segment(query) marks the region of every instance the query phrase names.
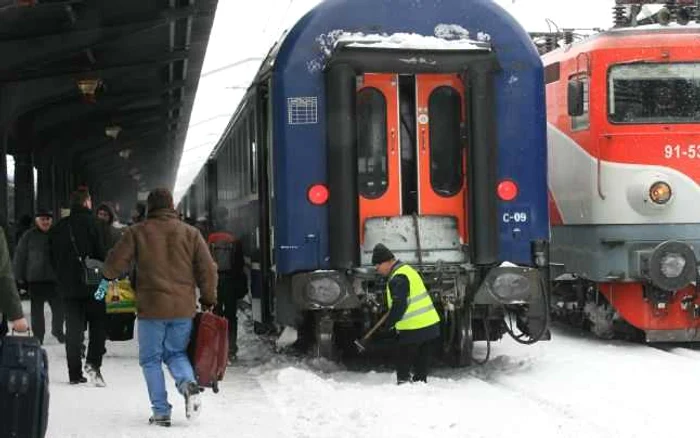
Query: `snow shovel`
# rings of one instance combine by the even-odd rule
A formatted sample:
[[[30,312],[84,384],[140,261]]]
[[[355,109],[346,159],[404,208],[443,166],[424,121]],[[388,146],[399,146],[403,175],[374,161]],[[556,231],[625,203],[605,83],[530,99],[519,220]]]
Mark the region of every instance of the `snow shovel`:
[[[366,349],[365,345],[369,339],[380,326],[385,322],[389,315],[389,312],[386,312],[374,326],[360,339],[356,339],[354,342],[355,347],[357,348],[358,352],[363,353]]]

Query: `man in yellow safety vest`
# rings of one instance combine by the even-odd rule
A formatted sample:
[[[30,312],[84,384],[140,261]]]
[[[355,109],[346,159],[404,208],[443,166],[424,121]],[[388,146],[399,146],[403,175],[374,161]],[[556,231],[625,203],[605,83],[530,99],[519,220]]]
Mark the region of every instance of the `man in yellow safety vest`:
[[[380,243],[373,248],[372,263],[376,268],[377,272],[387,278],[386,296],[389,309],[389,314],[383,328],[388,331],[395,331],[397,335],[396,366],[398,385],[411,381],[416,382],[427,382],[427,377],[430,359],[433,353],[434,340],[440,336],[440,331],[439,327],[440,319],[427,290],[420,275],[414,268],[397,260],[394,255],[387,247]]]

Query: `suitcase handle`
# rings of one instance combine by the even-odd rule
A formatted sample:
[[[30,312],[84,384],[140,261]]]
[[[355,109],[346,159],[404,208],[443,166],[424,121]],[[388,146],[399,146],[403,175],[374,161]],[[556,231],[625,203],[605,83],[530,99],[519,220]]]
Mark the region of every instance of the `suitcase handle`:
[[[34,336],[32,334],[31,328],[28,328],[27,331],[23,332],[19,332],[12,328],[11,333],[12,336],[25,337],[30,337]]]
[[[32,336],[31,328],[28,328],[26,332],[20,332],[16,331],[14,328],[10,331],[12,336],[20,337],[24,337],[31,338]],[[18,362],[20,366],[24,365],[24,355],[22,351],[22,346],[20,343],[18,346],[19,351],[19,355]]]

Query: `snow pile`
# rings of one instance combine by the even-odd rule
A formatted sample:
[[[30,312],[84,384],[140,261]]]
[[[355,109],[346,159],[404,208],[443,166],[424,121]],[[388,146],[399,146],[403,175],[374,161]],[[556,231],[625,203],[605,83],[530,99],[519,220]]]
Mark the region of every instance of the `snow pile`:
[[[466,40],[470,38],[470,32],[461,26],[456,24],[440,24],[435,27],[434,33],[436,37],[447,40],[461,39]],[[491,40],[491,36],[487,33],[481,31],[477,33],[477,41],[482,42],[488,42]]]
[[[240,339],[239,361],[228,369],[219,394],[203,393],[203,412],[195,423],[185,420],[182,398],[174,391],[172,380],[166,377],[173,414],[173,428],[148,427],[149,403],[134,341],[108,344],[103,369],[108,388],[95,388],[87,385],[69,386],[67,380],[64,347],[48,336],[46,346],[50,361],[51,391],[48,438],[140,438],[161,437],[204,438],[224,436],[267,438],[383,437],[422,438],[429,436],[448,438],[574,437],[578,438],[686,436],[693,425],[684,420],[682,407],[693,407],[700,382],[692,378],[700,365],[700,352],[678,345],[666,351],[647,346],[592,339],[567,329],[554,328],[552,341],[526,347],[507,340],[493,344],[494,357],[486,366],[463,369],[435,368],[427,384],[395,385],[395,373],[371,371],[354,372],[332,362],[274,353],[274,338],[262,339],[252,333],[250,321],[241,313],[239,320]],[[484,346],[478,344],[474,355],[483,356]]]
[[[434,28],[434,33],[436,37],[447,40],[458,39],[470,39],[470,32],[460,25],[454,24],[439,24]]]

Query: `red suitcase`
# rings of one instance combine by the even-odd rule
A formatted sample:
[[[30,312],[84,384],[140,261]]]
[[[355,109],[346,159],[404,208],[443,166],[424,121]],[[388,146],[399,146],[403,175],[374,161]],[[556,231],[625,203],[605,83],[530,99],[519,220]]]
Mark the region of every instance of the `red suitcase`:
[[[188,350],[189,355],[198,384],[202,387],[210,387],[217,394],[219,390],[217,383],[223,379],[228,364],[228,320],[209,312],[197,314],[194,319],[191,341]]]

